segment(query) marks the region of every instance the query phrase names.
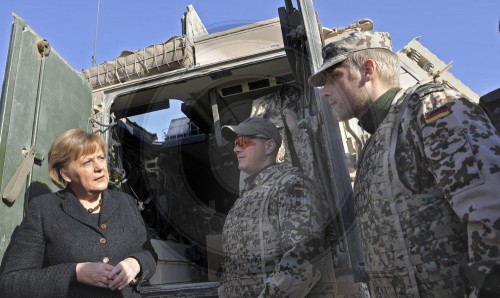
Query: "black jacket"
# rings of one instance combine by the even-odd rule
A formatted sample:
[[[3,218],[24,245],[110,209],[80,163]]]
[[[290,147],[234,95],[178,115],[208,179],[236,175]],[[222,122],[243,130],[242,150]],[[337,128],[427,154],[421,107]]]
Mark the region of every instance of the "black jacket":
[[[157,257],[151,244],[142,218],[132,197],[121,192],[110,190],[103,191],[103,199],[98,226],[72,192],[68,189],[45,195],[33,199],[20,226],[14,232],[9,246],[5,254],[0,274],[0,297],[140,297],[130,285],[119,291],[112,291],[108,289],[88,286],[77,282],[76,273],[76,264],[82,262],[102,262],[104,257],[110,258],[108,264],[115,265],[127,257],[134,257],[139,261],[141,268],[141,280],[149,279],[155,272]]]

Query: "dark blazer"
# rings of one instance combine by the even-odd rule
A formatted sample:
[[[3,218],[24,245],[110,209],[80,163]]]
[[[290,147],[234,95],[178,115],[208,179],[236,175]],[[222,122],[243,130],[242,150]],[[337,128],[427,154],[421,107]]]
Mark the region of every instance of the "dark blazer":
[[[61,191],[37,197],[30,203],[23,221],[13,234],[10,244],[4,256],[3,265],[0,271],[0,297],[141,297],[130,285],[119,291],[112,291],[108,289],[88,286],[77,282],[76,271],[76,264],[82,262],[102,262],[105,257],[109,258],[109,264],[115,265],[127,257],[134,257],[139,261],[141,268],[141,281],[148,279],[153,275],[156,267],[157,257],[151,244],[142,218],[133,198],[124,193],[112,190],[105,190],[102,195],[102,204],[98,225],[70,190],[66,189]]]

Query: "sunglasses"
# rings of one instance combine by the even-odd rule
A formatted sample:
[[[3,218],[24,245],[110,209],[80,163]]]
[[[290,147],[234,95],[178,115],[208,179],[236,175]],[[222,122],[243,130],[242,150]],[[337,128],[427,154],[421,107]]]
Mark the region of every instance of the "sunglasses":
[[[257,143],[253,140],[256,139],[260,139],[269,140],[269,138],[262,137],[256,136],[237,136],[234,141],[235,147],[238,146],[243,150],[249,147],[257,145],[255,144]]]

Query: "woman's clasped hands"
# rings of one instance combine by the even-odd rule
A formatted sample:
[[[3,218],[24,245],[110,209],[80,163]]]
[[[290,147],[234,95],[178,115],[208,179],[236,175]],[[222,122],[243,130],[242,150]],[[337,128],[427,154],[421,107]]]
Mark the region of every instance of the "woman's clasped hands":
[[[115,266],[105,263],[90,262],[82,263],[78,263],[76,267],[77,278],[80,283],[104,288],[108,288],[112,290],[121,290],[133,281],[140,272],[140,266],[138,262],[135,258],[126,258]]]

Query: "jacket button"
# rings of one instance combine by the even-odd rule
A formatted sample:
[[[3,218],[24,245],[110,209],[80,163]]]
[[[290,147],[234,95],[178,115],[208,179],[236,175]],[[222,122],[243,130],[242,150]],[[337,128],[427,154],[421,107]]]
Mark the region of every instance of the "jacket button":
[[[102,262],[104,263],[108,263],[109,262],[109,258],[107,257],[103,257]]]
[[[106,238],[102,237],[104,238],[100,238],[99,242],[102,244],[105,244],[107,242]]]
[[[102,226],[101,227],[102,229],[106,229],[107,227],[108,226],[104,223],[100,225]]]

